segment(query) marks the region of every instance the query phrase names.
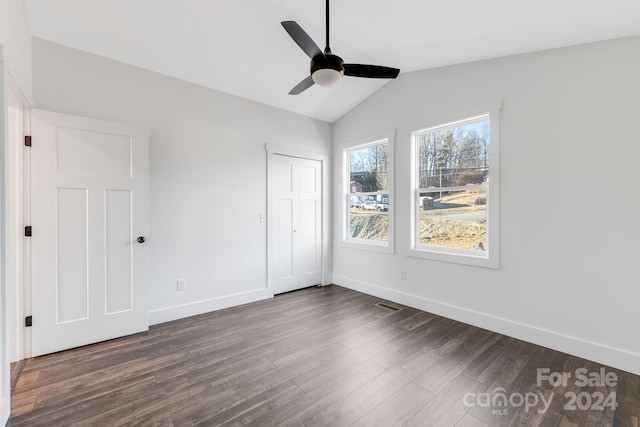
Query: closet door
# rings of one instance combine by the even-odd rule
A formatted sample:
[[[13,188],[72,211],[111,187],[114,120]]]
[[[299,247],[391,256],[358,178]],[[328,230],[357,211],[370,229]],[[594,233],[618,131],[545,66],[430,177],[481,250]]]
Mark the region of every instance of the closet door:
[[[275,228],[274,244],[275,252],[275,273],[274,290],[275,294],[291,291],[321,283],[321,161],[279,155],[275,155],[275,193]]]

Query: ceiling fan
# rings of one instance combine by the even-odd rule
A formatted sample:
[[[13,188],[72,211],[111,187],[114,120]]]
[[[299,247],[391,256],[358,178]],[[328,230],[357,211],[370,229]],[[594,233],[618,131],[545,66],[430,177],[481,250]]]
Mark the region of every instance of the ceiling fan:
[[[392,79],[397,77],[401,70],[394,68],[374,65],[356,64],[345,64],[339,56],[332,54],[329,44],[329,0],[326,0],[326,46],[323,52],[304,30],[294,21],[284,21],[280,23],[298,46],[311,58],[310,75],[295,86],[288,94],[296,95],[311,87],[314,83],[323,86],[331,86],[337,83],[344,75],[356,77]]]

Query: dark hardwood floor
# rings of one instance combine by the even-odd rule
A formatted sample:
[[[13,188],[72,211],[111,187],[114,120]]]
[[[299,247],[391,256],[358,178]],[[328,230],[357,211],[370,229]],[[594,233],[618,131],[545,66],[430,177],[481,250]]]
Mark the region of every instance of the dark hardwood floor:
[[[640,415],[640,377],[625,372],[343,288],[329,285],[281,295],[277,298],[154,326],[149,332],[37,358],[26,360],[12,397],[12,414],[8,426],[186,426],[190,425],[317,426],[379,425],[384,426],[633,426],[638,427]],[[571,377],[553,387],[548,379],[563,375]],[[382,302],[400,308],[397,312],[375,304]],[[582,385],[586,377],[592,383]]]

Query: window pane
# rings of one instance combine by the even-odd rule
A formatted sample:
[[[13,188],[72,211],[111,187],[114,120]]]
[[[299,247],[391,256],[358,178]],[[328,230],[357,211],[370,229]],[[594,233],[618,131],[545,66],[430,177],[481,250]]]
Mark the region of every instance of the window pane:
[[[374,144],[348,151],[349,169],[349,185],[348,204],[349,208],[348,217],[348,236],[352,239],[363,239],[379,241],[389,241],[389,224],[388,211],[389,207],[388,186],[388,175],[389,143]]]
[[[472,190],[449,192],[429,192],[420,194],[419,207],[419,241],[421,245],[426,245],[450,248],[488,250],[486,236],[486,189],[473,189]]]
[[[349,191],[352,193],[363,192],[375,192],[388,189],[388,143],[383,143],[349,151],[350,177],[351,182]]]
[[[418,188],[462,186],[481,183],[486,180],[489,172],[489,119],[458,125],[448,128],[439,128],[420,132],[416,134],[418,162]]]
[[[380,194],[378,195],[369,195],[350,198],[349,219],[349,234],[350,238],[365,239],[383,241],[388,241],[389,220],[388,219],[388,194]]]

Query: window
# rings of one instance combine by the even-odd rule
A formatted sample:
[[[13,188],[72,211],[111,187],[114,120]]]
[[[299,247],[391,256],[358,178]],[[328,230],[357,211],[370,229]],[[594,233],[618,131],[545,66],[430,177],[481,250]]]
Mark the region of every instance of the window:
[[[384,137],[372,138],[350,144],[342,150],[344,173],[343,177],[345,221],[343,235],[343,241],[347,246],[362,247],[369,249],[388,251],[393,251],[393,201],[392,135],[386,133]]]
[[[413,225],[411,254],[426,258],[498,268],[497,179],[498,175],[497,150],[497,108],[493,114],[489,113],[417,131],[412,134],[414,157]]]

